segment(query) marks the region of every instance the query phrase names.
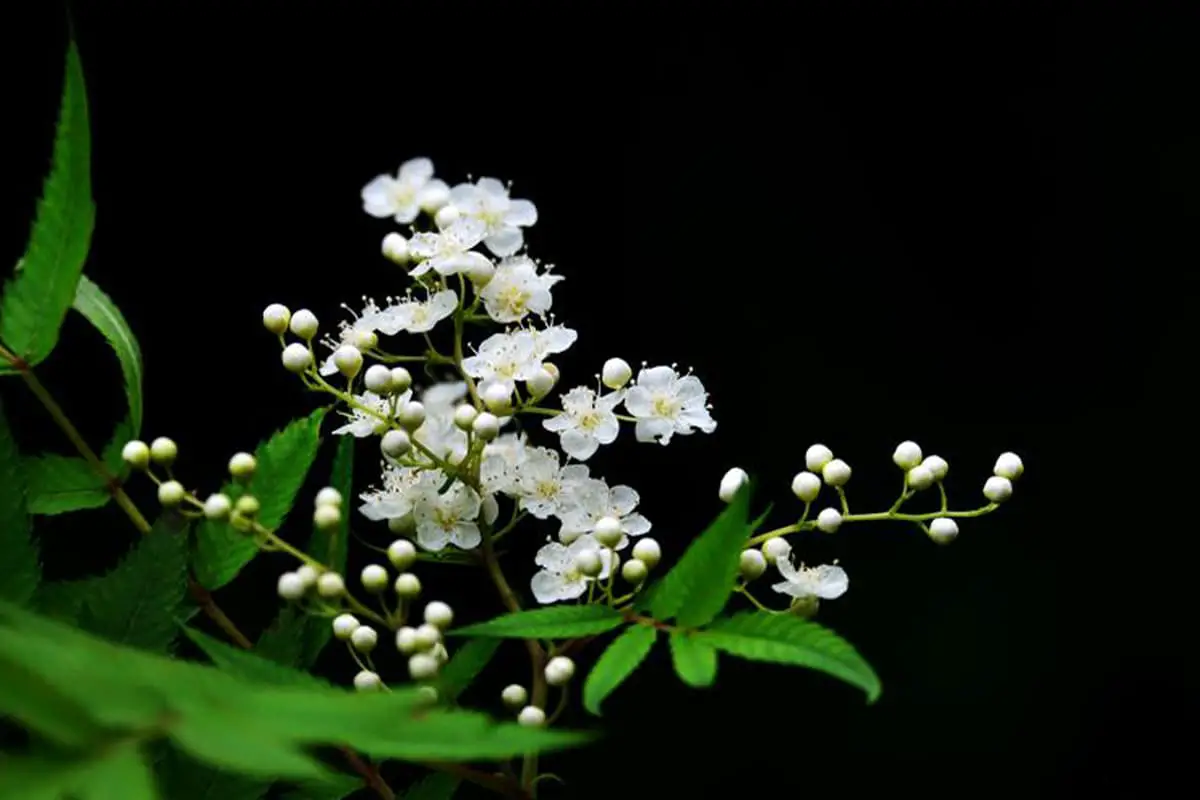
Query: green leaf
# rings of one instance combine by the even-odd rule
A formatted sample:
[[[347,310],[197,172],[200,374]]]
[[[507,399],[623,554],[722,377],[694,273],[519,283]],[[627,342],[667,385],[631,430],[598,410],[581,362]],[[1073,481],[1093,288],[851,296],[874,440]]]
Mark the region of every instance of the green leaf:
[[[280,737],[271,727],[269,722],[252,718],[225,702],[191,705],[186,713],[171,729],[172,742],[194,758],[246,775],[270,780],[281,777],[305,779],[320,779],[327,775],[327,770],[311,757],[296,747],[296,743]]]
[[[583,691],[583,700],[585,708],[594,715],[600,715],[599,705],[630,676],[648,655],[657,637],[657,629],[646,625],[632,625],[613,641],[598,659],[587,677]]]
[[[446,635],[533,639],[546,639],[569,638],[603,633],[616,628],[623,624],[625,620],[621,614],[608,606],[598,605],[582,605],[578,606],[557,606],[510,613],[485,622],[448,631]]]
[[[280,796],[280,800],[343,800],[350,795],[363,788],[363,780],[357,776],[342,774],[338,774],[326,781],[318,782],[306,782],[285,791]],[[213,800],[224,800],[226,799],[213,797]]]
[[[50,454],[43,454],[24,458],[24,464],[29,490],[29,506],[31,514],[52,515],[74,511],[103,507],[111,498],[103,478],[99,476],[94,468],[81,458]]]
[[[100,740],[104,735],[103,729],[94,723],[85,704],[56,690],[39,672],[36,664],[21,663],[12,658],[6,648],[20,646],[20,640],[11,645],[4,631],[0,631],[0,715],[11,719],[57,743],[72,747],[87,746]],[[0,769],[0,776],[7,774]]]
[[[717,652],[715,648],[693,634],[679,630],[675,630],[670,633],[669,641],[673,664],[676,672],[682,681],[690,686],[701,688],[711,686],[715,680],[717,668]]]
[[[748,512],[751,488],[748,484],[740,490],[733,500],[709,526],[688,548],[676,564],[654,589],[650,605],[651,614],[660,621],[676,617],[679,625],[685,627],[697,627],[707,624],[721,612],[732,592],[739,569],[740,557],[749,536]]]
[[[501,640],[493,638],[476,638],[466,642],[454,650],[448,662],[439,670],[438,679],[439,697],[452,702],[468,687],[490,662],[499,646]]]
[[[319,430],[327,409],[320,408],[307,417],[295,420],[258,447],[255,453],[258,464],[250,489],[261,505],[258,520],[265,528],[276,529],[282,524],[306,478],[320,443]],[[238,531],[226,522],[206,521],[198,526],[195,570],[197,578],[204,587],[213,590],[226,586],[253,559],[259,549],[253,538]],[[227,484],[223,490],[232,497],[240,496],[242,489],[234,484]]]
[[[110,298],[93,282],[85,275],[81,275],[76,290],[73,305],[107,340],[117,356],[124,379],[131,431],[129,438],[134,438],[140,435],[143,411],[142,391],[143,373],[142,357],[139,345],[123,315]]]
[[[13,278],[6,282],[0,304],[0,340],[32,367],[43,361],[54,348],[66,313],[73,300],[88,252],[94,223],[94,208],[91,194],[88,113],[84,77],[77,48],[72,40],[66,58],[63,93],[54,145],[51,170],[45,182],[26,252]],[[0,372],[14,372],[13,368],[5,363]]]
[[[81,628],[114,642],[155,652],[168,652],[178,632],[176,619],[185,600],[187,583],[186,526],[180,519],[165,514],[154,525],[151,531],[139,539],[132,549],[115,569],[90,583],[79,619]]]
[[[329,686],[326,682],[310,673],[290,668],[250,652],[234,647],[192,628],[184,627],[182,632],[201,649],[218,668],[249,681],[286,686],[301,686],[316,687]]]
[[[171,747],[157,769],[164,798],[171,800],[259,800],[270,791],[273,781],[249,778],[210,767]]]
[[[434,772],[425,776],[407,789],[401,795],[402,800],[450,800],[461,783],[460,779],[447,773],[439,772]]]
[[[284,607],[274,621],[260,636],[254,647],[253,653],[260,657],[286,667],[300,666],[305,667],[312,666],[303,662],[302,655],[305,644],[305,637],[314,620],[318,620],[332,630],[331,622],[328,618],[314,617],[305,613],[297,606],[289,605]]]
[[[74,800],[158,800],[159,796],[153,774],[136,748],[128,744],[122,744],[94,753],[57,752],[19,757],[0,758],[0,800],[60,800],[65,797]]]
[[[866,692],[869,704],[875,702],[881,693],[880,680],[872,668],[847,641],[823,626],[794,616],[752,611],[716,620],[707,629],[693,634],[717,649],[748,660],[800,666],[818,670],[859,688]]]
[[[33,598],[31,605],[31,610],[76,627],[86,599],[93,585],[101,577],[94,577],[71,581],[55,581],[42,583]]]
[[[21,463],[2,405],[0,405],[0,558],[4,559],[0,571],[0,600],[6,600],[23,605],[31,600],[41,580],[41,570],[38,550],[32,538],[32,529],[26,507],[25,485],[20,467]]]

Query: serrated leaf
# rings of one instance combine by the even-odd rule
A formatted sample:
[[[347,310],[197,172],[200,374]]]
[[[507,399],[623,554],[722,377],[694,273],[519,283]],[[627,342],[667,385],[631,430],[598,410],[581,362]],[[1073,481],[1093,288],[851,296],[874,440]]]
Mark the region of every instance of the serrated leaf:
[[[0,757],[0,800],[60,800],[65,797],[74,800],[157,800],[159,796],[153,774],[142,755],[130,744],[117,744],[95,753],[59,752],[7,758]]]
[[[715,680],[717,668],[717,652],[715,648],[693,634],[679,630],[675,630],[670,633],[669,642],[673,665],[677,674],[684,683],[699,688],[711,686]]]
[[[109,750],[92,765],[78,789],[77,797],[81,800],[156,800],[160,797],[154,775],[144,756],[131,745]]]
[[[54,348],[66,313],[71,304],[87,256],[94,223],[94,209],[91,192],[89,124],[85,83],[78,51],[73,40],[68,49],[64,73],[64,86],[54,145],[51,170],[45,182],[26,252],[13,278],[6,282],[0,304],[0,341],[31,366],[42,362]],[[0,372],[14,372],[10,365],[4,364]]]
[[[318,687],[329,686],[326,682],[309,673],[288,667],[250,652],[231,646],[195,629],[184,627],[183,632],[192,642],[198,646],[217,667],[240,678],[255,682],[277,685]]]
[[[171,728],[172,743],[193,757],[251,777],[273,779],[282,777],[300,779],[321,779],[329,773],[324,767],[290,741],[280,738],[267,721],[252,718],[237,709],[217,703],[194,705]]]
[[[30,513],[42,515],[51,515],[101,507],[112,498],[103,480],[92,466],[81,458],[64,456],[56,454],[44,454],[26,457],[24,463],[29,490]]]
[[[270,790],[273,782],[269,780],[255,779],[216,769],[199,762],[175,748],[171,747],[156,769],[164,798],[171,800],[261,800]]]
[[[866,693],[869,704],[875,702],[881,693],[880,680],[872,668],[846,640],[821,625],[789,615],[752,611],[716,620],[705,629],[693,635],[721,651],[750,660],[800,666],[820,671],[862,689]]]
[[[607,606],[599,605],[580,605],[576,606],[557,606],[510,613],[485,622],[448,631],[446,635],[533,639],[549,639],[570,638],[603,633],[614,629],[626,622],[621,613]]]
[[[284,607],[274,621],[260,636],[254,646],[253,652],[260,657],[286,667],[299,666],[311,666],[303,663],[302,655],[305,647],[305,638],[310,625],[317,619],[332,631],[331,621],[327,618],[313,617],[292,604]]]
[[[461,783],[460,779],[447,773],[434,772],[425,776],[400,794],[403,800],[451,800]]]
[[[33,597],[41,580],[41,570],[38,549],[32,537],[32,528],[27,510],[24,478],[20,468],[21,462],[2,404],[0,404],[0,556],[3,560],[3,566],[0,570],[0,599],[24,605]]]
[[[178,631],[176,618],[185,598],[187,581],[187,546],[186,525],[179,518],[163,515],[149,533],[141,537],[117,567],[102,577],[91,582],[78,620],[81,628],[114,642],[155,652],[168,653]]]
[[[493,638],[477,638],[469,640],[453,651],[449,660],[439,671],[438,676],[439,697],[453,702],[469,686],[490,662],[499,646],[501,640]]]
[[[632,674],[648,655],[657,637],[657,631],[654,627],[639,624],[631,626],[609,644],[589,673],[583,689],[583,700],[585,708],[594,715],[600,715],[599,705]]]
[[[73,307],[87,319],[107,340],[117,356],[124,379],[131,431],[129,438],[137,438],[141,429],[143,409],[142,394],[143,370],[141,351],[137,341],[124,317],[113,301],[93,282],[85,275],[81,275],[74,296]]]
[[[649,607],[652,615],[660,621],[675,617],[679,625],[685,627],[699,627],[709,622],[721,612],[732,592],[739,569],[740,558],[750,533],[748,516],[751,486],[745,485],[725,509],[687,549],[679,560],[654,589]]]
[[[75,627],[94,582],[102,578],[95,577],[71,581],[59,581],[45,582],[40,585],[31,602],[31,608],[36,612]]]
[[[287,516],[314,460],[320,442],[319,429],[327,409],[320,408],[307,417],[295,420],[261,444],[255,452],[258,465],[250,489],[260,503],[259,522],[269,529],[278,528]],[[196,577],[205,588],[215,590],[228,584],[256,555],[259,548],[253,538],[240,532],[227,523],[204,520],[198,527],[195,569]],[[227,484],[223,490],[233,498],[243,491],[234,484]]]

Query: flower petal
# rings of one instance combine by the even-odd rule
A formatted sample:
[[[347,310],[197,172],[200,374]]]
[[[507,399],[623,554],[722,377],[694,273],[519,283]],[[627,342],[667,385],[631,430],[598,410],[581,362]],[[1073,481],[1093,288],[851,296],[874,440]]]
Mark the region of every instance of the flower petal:
[[[537,221],[538,217],[536,206],[530,201],[522,199],[513,199],[504,218],[505,224],[510,226],[527,227],[534,225]]]
[[[520,228],[514,227],[502,227],[484,239],[484,243],[493,254],[500,257],[508,256],[517,252],[523,244],[523,234]]]

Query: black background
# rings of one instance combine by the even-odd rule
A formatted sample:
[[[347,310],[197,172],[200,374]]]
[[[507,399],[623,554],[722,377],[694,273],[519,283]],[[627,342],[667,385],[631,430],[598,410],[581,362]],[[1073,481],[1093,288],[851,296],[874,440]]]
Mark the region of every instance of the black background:
[[[662,652],[606,703],[603,744],[546,761],[570,782],[560,796],[858,793],[883,789],[969,796],[1016,788],[1025,796],[1060,796],[1128,784],[1146,792],[1184,782],[1198,714],[1193,639],[1194,295],[1200,185],[1199,22],[1177,5],[948,4],[804,5],[790,17],[765,5],[354,4],[73,3],[89,94],[97,225],[87,273],[112,295],[141,339],[147,370],[145,435],[176,438],[186,479],[204,492],[220,483],[224,461],[316,403],[283,368],[258,315],[269,301],[310,308],[331,325],[341,302],[401,292],[403,276],[377,252],[389,225],[360,211],[361,185],[412,156],[428,155],[451,185],[469,174],[507,178],[540,208],[530,253],[558,265],[555,311],[581,338],[561,363],[567,385],[587,381],[607,356],[694,366],[710,391],[719,430],[659,448],[624,438],[592,462],[613,483],[633,484],[670,558],[717,512],[716,481],[733,464],[756,474],[782,525],[793,511],[787,486],[812,441],[825,442],[856,469],[848,493],[858,511],[891,504],[899,479],[889,453],[905,437],[949,459],[952,504],[972,507],[999,451],[1017,450],[1027,465],[1012,502],[941,549],[903,525],[863,525],[797,543],[810,562],[841,558],[853,588],[821,614],[877,667],[886,691],[872,708],[853,690],[812,674],[724,660],[716,690],[682,688]],[[21,256],[52,140],[67,19],[55,2],[5,8],[0,36],[5,128],[0,262]],[[102,444],[121,409],[119,371],[102,341],[72,316],[61,347],[39,372],[92,441]],[[66,577],[105,568],[135,537],[114,509],[40,525],[51,575]],[[262,559],[218,598],[251,633],[274,615],[273,578],[287,562]],[[472,619],[496,612],[488,589],[450,569],[425,581]],[[13,383],[0,388],[27,446],[64,449],[34,403]],[[472,700],[495,711],[498,686],[525,677],[518,652]],[[347,659],[332,651],[323,668],[348,678]],[[130,491],[148,509],[153,496],[136,481]],[[530,554],[547,531],[528,533]]]

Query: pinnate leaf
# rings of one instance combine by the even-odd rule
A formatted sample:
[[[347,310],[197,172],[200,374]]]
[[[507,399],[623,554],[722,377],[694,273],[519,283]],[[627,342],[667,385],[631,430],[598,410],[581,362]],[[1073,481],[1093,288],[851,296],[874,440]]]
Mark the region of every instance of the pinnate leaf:
[[[595,663],[586,680],[583,691],[583,700],[585,708],[594,715],[600,715],[599,705],[631,675],[648,655],[657,637],[657,629],[647,625],[632,625],[611,642]]]
[[[485,622],[448,631],[448,635],[506,638],[539,639],[571,638],[602,633],[615,629],[626,621],[621,613],[607,606],[599,605],[581,605],[577,606],[556,606],[510,613]]]
[[[674,668],[681,680],[690,686],[699,688],[711,686],[715,680],[717,668],[717,650],[693,633],[676,630],[670,634],[669,642]]]
[[[160,797],[153,774],[142,754],[130,744],[118,744],[91,754],[82,754],[67,752],[39,753],[21,757],[0,758],[0,800],[60,800],[65,797],[74,800],[156,800]]]
[[[283,686],[321,687],[330,685],[311,673],[285,666],[256,654],[227,644],[193,628],[183,627],[184,634],[205,653],[215,666],[245,680]]]
[[[81,458],[64,456],[56,454],[43,454],[24,458],[24,465],[29,491],[29,513],[41,515],[53,515],[67,512],[103,507],[112,497],[105,485],[105,481],[88,462]]]
[[[869,703],[874,703],[881,693],[881,682],[872,668],[847,641],[823,626],[791,615],[751,611],[716,620],[704,630],[693,635],[717,649],[748,660],[800,666],[820,671],[865,691]]]
[[[117,356],[124,380],[131,432],[128,438],[136,438],[141,430],[143,407],[142,391],[143,375],[142,356],[138,342],[123,315],[112,300],[92,281],[85,275],[81,275],[74,295],[73,308],[85,317],[107,340]]]
[[[42,578],[38,550],[32,538],[32,529],[26,506],[25,484],[21,469],[21,463],[2,404],[0,407],[0,556],[4,559],[0,570],[0,599],[24,605],[31,600]]]

